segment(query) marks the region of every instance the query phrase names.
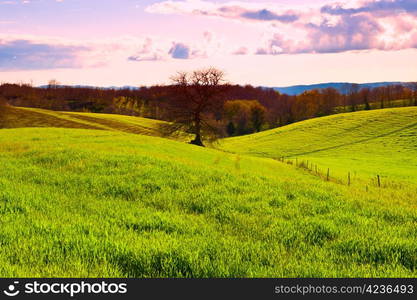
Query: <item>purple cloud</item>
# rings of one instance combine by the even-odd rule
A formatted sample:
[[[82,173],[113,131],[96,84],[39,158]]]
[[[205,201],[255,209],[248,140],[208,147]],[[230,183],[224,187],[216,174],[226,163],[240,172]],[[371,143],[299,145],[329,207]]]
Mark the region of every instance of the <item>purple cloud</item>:
[[[174,43],[170,50],[169,49],[169,53],[173,59],[186,59],[190,58],[190,47],[182,43]]]
[[[383,44],[378,41],[379,34],[383,33],[382,27],[371,18],[364,16],[351,16],[347,15],[342,17],[338,23],[331,25],[326,22],[317,25],[310,23],[305,25],[307,35],[305,40],[296,42],[290,39],[286,39],[282,34],[276,34],[269,41],[267,47],[258,49],[256,54],[261,55],[295,54],[308,53],[336,53],[355,50],[378,49],[383,49]]]
[[[340,21],[336,25],[332,26],[325,23],[319,25],[309,24],[307,26],[309,30],[309,47],[305,49],[298,49],[302,52],[333,53],[354,50],[361,50],[378,48],[378,43],[377,38],[383,31],[382,27],[374,20],[366,16],[351,16],[347,15],[342,17]]]
[[[356,8],[345,8],[342,4],[338,3],[331,5],[326,5],[322,8],[320,12],[335,15],[349,15],[361,13],[377,13],[384,12],[390,14],[396,14],[400,12],[413,13],[417,12],[417,0],[382,0],[378,1],[372,0],[374,1],[366,1],[360,6]]]
[[[295,22],[298,18],[296,14],[289,12],[278,13],[266,8],[256,9],[247,7],[243,4],[229,3],[223,4],[217,4],[207,1],[180,1],[176,2],[170,1],[164,1],[153,4],[147,7],[146,11],[151,13],[174,14],[186,14],[203,16],[208,17],[220,17],[230,19],[238,19],[269,22],[274,21],[285,23]]]
[[[261,9],[263,10],[253,11],[247,11],[243,12],[240,16],[244,18],[263,21],[279,21],[285,23],[289,23],[297,21],[299,17],[293,14],[285,14],[279,15],[274,13],[267,9]]]
[[[37,70],[46,69],[69,68],[81,68],[82,64],[80,58],[80,53],[89,50],[88,47],[56,45],[45,43],[39,43],[21,39],[22,40],[0,41],[0,70]]]
[[[133,55],[129,57],[128,58],[129,61],[134,61],[138,62],[145,61],[156,61],[161,60],[164,58],[159,54],[157,53],[161,51],[154,51],[154,47],[152,39],[148,38],[147,38],[144,43],[138,51]]]
[[[161,41],[161,40],[154,42],[151,38],[147,38],[139,48],[139,49],[135,54],[128,57],[127,60],[136,62],[149,61],[156,61],[174,59],[184,59],[207,58],[207,47],[209,47],[214,37],[213,37],[212,33],[205,31],[203,34],[203,43],[196,43],[196,45],[190,45],[180,42],[175,42],[170,43],[167,41]]]

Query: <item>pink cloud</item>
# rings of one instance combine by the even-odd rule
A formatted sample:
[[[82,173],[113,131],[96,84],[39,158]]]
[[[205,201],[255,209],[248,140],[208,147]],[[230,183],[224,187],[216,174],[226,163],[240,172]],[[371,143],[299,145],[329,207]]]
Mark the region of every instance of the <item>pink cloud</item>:
[[[3,38],[0,39],[0,70],[33,70],[52,69],[81,68],[86,65],[83,59],[83,54],[90,51],[89,47],[81,45],[77,45],[65,43],[61,43],[50,41],[45,41],[20,37],[10,38]]]
[[[298,15],[293,11],[288,9],[272,10],[266,7],[260,6],[256,4],[231,2],[222,4],[199,0],[187,0],[185,1],[165,1],[153,4],[147,7],[146,11],[150,13],[167,14],[183,14],[196,15],[208,17],[217,17],[250,21],[272,21],[286,23],[290,23],[294,22],[298,19]]]
[[[249,25],[258,26],[263,35],[270,35],[261,42],[256,45],[252,44],[252,48],[258,49],[255,54],[264,55],[293,54],[304,53],[334,53],[375,49],[380,50],[396,50],[416,48],[417,42],[417,0],[376,0],[336,2],[319,6],[286,6],[267,3],[230,2],[220,3],[198,0],[187,0],[183,1],[164,1],[148,6],[147,11],[151,13],[170,14],[187,14],[205,17],[216,17],[228,20],[237,20]],[[248,54],[248,51],[236,51],[232,54]],[[262,23],[265,27],[259,27]]]

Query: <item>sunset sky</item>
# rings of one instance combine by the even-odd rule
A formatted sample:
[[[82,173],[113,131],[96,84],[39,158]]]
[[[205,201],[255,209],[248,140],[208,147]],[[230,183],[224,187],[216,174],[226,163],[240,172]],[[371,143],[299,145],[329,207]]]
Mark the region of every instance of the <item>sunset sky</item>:
[[[64,84],[75,84],[109,86],[164,84],[177,71],[213,66],[224,70],[229,81],[234,83],[270,86],[281,86],[327,82],[417,81],[417,0],[383,0],[347,1],[317,0],[269,0],[242,1],[179,0],[173,1],[135,0],[0,0],[0,82],[31,82],[35,85],[45,84],[52,78]]]

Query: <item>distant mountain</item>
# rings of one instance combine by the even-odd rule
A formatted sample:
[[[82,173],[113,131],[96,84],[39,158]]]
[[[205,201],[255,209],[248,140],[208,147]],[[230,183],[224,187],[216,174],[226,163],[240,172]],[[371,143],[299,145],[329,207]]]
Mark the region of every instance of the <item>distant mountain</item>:
[[[307,85],[300,85],[284,87],[274,87],[273,89],[280,92],[280,93],[284,93],[290,95],[295,95],[300,94],[306,91],[317,89],[334,88],[342,93],[346,92],[346,87],[352,84],[347,82],[340,82],[338,83],[326,83]],[[375,83],[370,83],[358,84],[360,88],[368,87],[369,88],[374,88],[383,86],[396,85],[400,84],[401,85],[405,85],[408,83],[400,82],[373,82]]]
[[[137,90],[141,89],[139,88],[141,87],[131,86],[125,85],[127,86],[123,86],[119,87],[115,86],[106,87],[106,89],[116,89],[114,90],[122,89]]]
[[[67,86],[75,88],[93,88],[108,89],[112,89],[117,90],[126,89],[135,90],[140,89],[139,87],[131,86],[114,86],[104,87],[85,85],[58,85],[58,87],[67,87]],[[42,85],[38,87],[41,88],[47,88],[50,86],[48,85]]]

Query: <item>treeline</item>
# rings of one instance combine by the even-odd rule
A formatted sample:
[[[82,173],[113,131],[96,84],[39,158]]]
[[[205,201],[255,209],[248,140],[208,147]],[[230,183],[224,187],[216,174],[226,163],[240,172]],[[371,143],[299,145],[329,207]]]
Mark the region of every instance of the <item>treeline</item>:
[[[342,112],[346,112],[403,106],[417,106],[417,83],[410,83],[405,85],[394,85],[375,88],[361,88],[354,84],[349,85],[341,92],[332,88],[308,91],[296,96],[283,95],[272,89],[249,86],[227,85],[222,96],[223,104],[210,117],[215,125],[221,130],[224,136],[230,136],[246,134],[277,127],[303,120]],[[142,87],[138,89],[111,89],[80,87],[71,87],[54,84],[41,88],[23,84],[1,84],[0,89],[0,105],[4,104],[64,111],[79,111],[99,113],[111,113],[138,116],[162,120],[171,121],[173,117],[171,109],[177,100],[173,86],[162,86]]]

